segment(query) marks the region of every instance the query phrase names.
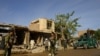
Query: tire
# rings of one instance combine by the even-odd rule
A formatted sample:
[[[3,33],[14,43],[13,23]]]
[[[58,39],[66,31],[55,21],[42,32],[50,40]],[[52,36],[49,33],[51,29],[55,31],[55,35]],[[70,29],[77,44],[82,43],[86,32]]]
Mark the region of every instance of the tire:
[[[74,49],[77,49],[77,47],[74,47]]]
[[[87,44],[84,44],[83,48],[85,49],[89,49],[88,48]]]
[[[77,49],[77,47],[78,46],[74,45],[74,49]]]
[[[98,48],[98,44],[95,44],[94,48]]]

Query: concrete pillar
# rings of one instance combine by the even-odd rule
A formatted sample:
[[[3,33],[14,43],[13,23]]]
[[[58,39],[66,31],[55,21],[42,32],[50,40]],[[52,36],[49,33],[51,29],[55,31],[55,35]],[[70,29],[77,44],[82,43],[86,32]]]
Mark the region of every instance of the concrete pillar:
[[[23,42],[23,44],[27,45],[28,47],[29,45],[30,41],[29,43],[30,37],[30,32],[29,31],[25,32],[24,44]]]
[[[37,39],[37,42],[36,40],[37,46],[40,42],[40,35]]]
[[[43,45],[43,37],[41,37],[41,45]]]

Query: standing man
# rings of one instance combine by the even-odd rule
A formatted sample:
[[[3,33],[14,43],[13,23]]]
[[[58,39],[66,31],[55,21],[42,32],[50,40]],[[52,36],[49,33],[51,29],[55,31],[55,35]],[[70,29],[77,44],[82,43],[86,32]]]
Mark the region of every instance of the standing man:
[[[35,44],[34,40],[30,40],[30,45],[31,49],[30,47],[31,51],[33,49]]]
[[[50,41],[46,38],[44,42],[45,47],[45,51],[48,51],[49,49],[50,44],[49,43]]]
[[[65,38],[63,41],[63,43],[64,51],[67,47],[67,42]]]
[[[55,55],[55,51],[56,47],[55,49],[56,42],[55,33],[53,32],[51,33],[50,42],[50,54],[48,55],[54,56]]]
[[[11,30],[9,32],[5,37],[5,49],[4,56],[11,56],[11,52],[12,46],[14,42],[15,38],[14,32]]]

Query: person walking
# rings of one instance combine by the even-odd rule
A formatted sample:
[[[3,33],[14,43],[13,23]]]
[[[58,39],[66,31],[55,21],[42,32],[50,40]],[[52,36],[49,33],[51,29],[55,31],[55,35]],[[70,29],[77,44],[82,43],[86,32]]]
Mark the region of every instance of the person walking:
[[[45,51],[48,51],[49,49],[49,45],[50,47],[49,43],[50,41],[46,38],[44,42],[45,47]]]
[[[34,40],[30,40],[30,49],[32,50],[33,49],[35,45],[35,41]]]
[[[65,38],[63,41],[63,43],[64,51],[67,47],[67,42]]]
[[[55,33],[53,31],[51,34],[50,40],[49,38],[50,42],[50,51],[49,55],[52,56],[56,55],[55,54],[56,46],[55,48],[56,42]]]
[[[64,50],[67,48],[67,40],[62,38],[61,40],[61,44]]]
[[[9,32],[5,37],[5,46],[4,50],[5,48],[4,56],[11,56],[11,51],[15,38],[14,40],[15,35],[14,37],[14,32],[12,30],[10,31]]]

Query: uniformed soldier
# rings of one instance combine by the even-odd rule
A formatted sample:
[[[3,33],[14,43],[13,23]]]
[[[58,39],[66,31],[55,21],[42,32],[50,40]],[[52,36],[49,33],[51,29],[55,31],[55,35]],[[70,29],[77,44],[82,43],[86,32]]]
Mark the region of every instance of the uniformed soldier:
[[[55,54],[56,47],[55,49],[56,42],[55,33],[53,31],[51,34],[50,40],[49,38],[50,42],[50,51],[49,55],[54,56]]]
[[[9,31],[9,32],[5,37],[5,49],[4,56],[11,56],[11,52],[12,46],[14,42],[15,38],[14,40],[15,35],[14,37],[14,32],[13,31]]]

